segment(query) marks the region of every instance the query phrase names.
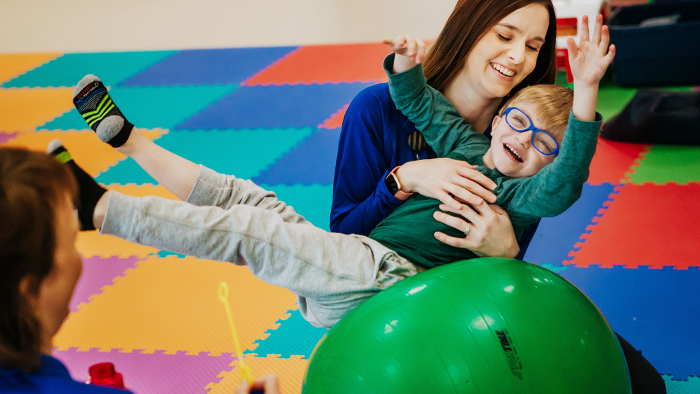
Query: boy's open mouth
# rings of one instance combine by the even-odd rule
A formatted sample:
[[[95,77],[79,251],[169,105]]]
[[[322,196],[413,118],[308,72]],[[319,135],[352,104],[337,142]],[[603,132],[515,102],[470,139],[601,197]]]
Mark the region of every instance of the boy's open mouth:
[[[504,151],[514,160],[518,162],[523,162],[523,161],[519,153],[510,145],[506,143],[504,143]]]

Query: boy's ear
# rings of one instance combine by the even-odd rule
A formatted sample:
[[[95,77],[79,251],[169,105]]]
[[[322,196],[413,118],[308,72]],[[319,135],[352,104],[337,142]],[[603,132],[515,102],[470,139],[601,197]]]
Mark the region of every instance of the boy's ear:
[[[492,123],[491,128],[492,126],[492,130],[496,128],[499,123],[501,119],[502,118],[497,115],[495,115],[493,120]]]

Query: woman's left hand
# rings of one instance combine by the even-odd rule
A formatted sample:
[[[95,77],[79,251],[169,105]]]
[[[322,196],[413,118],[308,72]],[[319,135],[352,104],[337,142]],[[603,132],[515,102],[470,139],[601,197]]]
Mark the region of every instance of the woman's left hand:
[[[465,204],[460,210],[456,210],[444,204],[439,206],[442,211],[453,213],[462,216],[459,217],[438,211],[434,212],[434,217],[437,221],[464,232],[468,232],[464,238],[451,237],[439,231],[434,234],[435,238],[444,243],[459,248],[466,248],[483,257],[499,257],[514,258],[520,251],[509,216],[499,205],[483,204],[474,206]]]

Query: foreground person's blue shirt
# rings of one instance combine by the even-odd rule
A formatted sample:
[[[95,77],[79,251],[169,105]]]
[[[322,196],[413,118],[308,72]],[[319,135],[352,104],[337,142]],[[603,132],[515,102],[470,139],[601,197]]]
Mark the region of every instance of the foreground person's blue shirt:
[[[430,147],[415,153],[408,144],[408,137],[416,130],[414,125],[397,109],[390,95],[388,85],[384,83],[371,86],[358,93],[347,109],[343,122],[336,163],[330,223],[332,232],[367,235],[387,216],[403,202],[391,195],[385,184],[384,179],[392,169],[413,160],[434,158],[438,157]],[[538,221],[527,229],[519,241],[520,252],[517,258],[522,259],[539,223]],[[490,128],[483,134],[490,137]]]
[[[120,390],[90,385],[73,380],[65,366],[58,360],[50,356],[42,355],[41,360],[42,364],[42,368],[36,372],[32,373],[26,373],[16,369],[0,367],[0,393],[10,393],[14,394],[25,393],[77,394],[129,394],[129,391]]]

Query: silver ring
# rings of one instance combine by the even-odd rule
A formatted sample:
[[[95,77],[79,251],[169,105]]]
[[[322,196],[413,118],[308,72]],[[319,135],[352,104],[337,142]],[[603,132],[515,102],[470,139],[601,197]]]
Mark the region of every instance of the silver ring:
[[[465,237],[469,235],[472,225],[471,222],[468,222],[466,230],[464,231],[465,235]]]

